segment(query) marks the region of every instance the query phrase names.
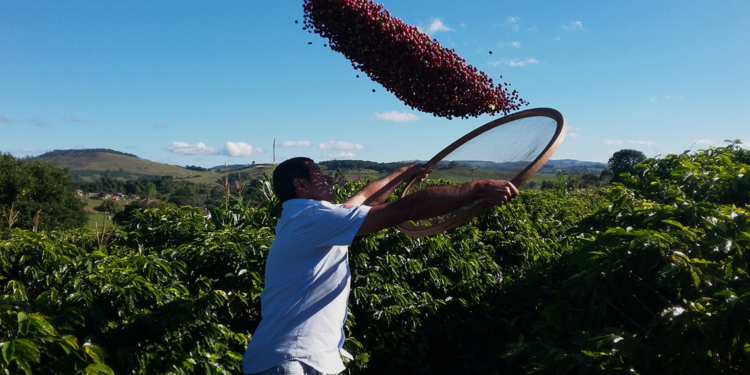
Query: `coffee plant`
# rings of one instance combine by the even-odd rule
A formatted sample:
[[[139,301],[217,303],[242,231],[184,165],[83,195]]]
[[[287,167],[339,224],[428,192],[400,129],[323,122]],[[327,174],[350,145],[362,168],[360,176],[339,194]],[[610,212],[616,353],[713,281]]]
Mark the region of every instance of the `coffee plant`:
[[[750,369],[750,336],[747,331],[750,314],[750,285],[747,273],[750,232],[747,204],[750,200],[750,181],[747,151],[732,143],[729,147],[708,149],[694,154],[670,155],[662,159],[648,159],[637,165],[633,174],[623,174],[623,183],[611,190],[610,197],[612,204],[583,220],[569,233],[578,239],[572,250],[563,255],[558,262],[527,276],[523,283],[506,290],[495,314],[496,319],[520,318],[516,323],[506,325],[508,343],[502,354],[502,360],[527,373],[609,373],[710,374],[747,373]],[[523,309],[511,299],[523,296],[531,299]]]
[[[538,191],[526,190],[507,206],[495,208],[452,231],[423,238],[411,238],[393,228],[356,239],[350,248],[352,279],[345,348],[356,356],[345,372],[353,374],[404,374],[505,373],[524,374],[591,373],[740,374],[750,370],[750,282],[747,250],[750,245],[748,151],[733,145],[643,161],[611,188]],[[230,199],[207,215],[191,207],[135,210],[119,227],[104,234],[80,229],[61,231],[3,229],[0,233],[0,369],[7,374],[241,374],[241,356],[260,319],[265,259],[281,209],[264,184],[257,193],[262,205]],[[341,200],[363,187],[361,182],[349,182],[335,188]]]

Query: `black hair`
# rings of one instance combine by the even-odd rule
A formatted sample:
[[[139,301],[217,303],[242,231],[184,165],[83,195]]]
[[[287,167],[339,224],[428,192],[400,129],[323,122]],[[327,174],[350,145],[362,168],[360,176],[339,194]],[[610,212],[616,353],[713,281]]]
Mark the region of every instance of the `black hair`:
[[[305,157],[296,157],[284,161],[277,166],[273,173],[273,191],[281,203],[296,197],[296,191],[293,182],[295,178],[299,178],[310,179],[309,168],[309,163],[313,163],[313,160]]]

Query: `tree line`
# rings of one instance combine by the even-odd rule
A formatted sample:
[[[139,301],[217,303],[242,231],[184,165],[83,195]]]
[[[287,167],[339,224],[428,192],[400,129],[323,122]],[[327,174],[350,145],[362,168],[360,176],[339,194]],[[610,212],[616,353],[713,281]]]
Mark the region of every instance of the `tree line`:
[[[128,206],[117,202],[103,202],[99,209],[113,213],[126,212],[119,217],[126,217],[134,210],[165,205],[188,206],[210,209],[225,202],[227,194],[242,196],[247,200],[258,202],[262,200],[265,181],[261,179],[253,179],[249,173],[229,173],[226,180],[219,178],[214,185],[197,184],[173,178],[169,176],[145,177],[124,180],[104,176],[87,181],[80,180],[71,181],[69,170],[38,160],[16,158],[9,154],[3,154],[0,160],[0,208],[4,213],[4,224],[9,226],[12,217],[13,225],[23,228],[63,229],[83,226],[87,221],[82,209],[86,201],[75,195],[74,190],[97,193],[101,195],[120,193],[140,196],[144,201],[130,202]],[[621,181],[620,173],[633,173],[636,164],[646,159],[644,154],[634,150],[622,150],[615,153],[609,161],[609,166],[598,176],[592,173],[559,175],[557,180],[542,182],[540,188],[544,190],[591,188]],[[342,169],[369,169],[381,172],[389,172],[410,162],[381,163],[356,160],[333,160],[319,163],[329,170],[338,170],[338,180],[343,183],[344,177]],[[113,150],[99,149],[52,151],[60,155],[70,152],[108,152]],[[527,187],[536,188],[536,183],[530,181]]]

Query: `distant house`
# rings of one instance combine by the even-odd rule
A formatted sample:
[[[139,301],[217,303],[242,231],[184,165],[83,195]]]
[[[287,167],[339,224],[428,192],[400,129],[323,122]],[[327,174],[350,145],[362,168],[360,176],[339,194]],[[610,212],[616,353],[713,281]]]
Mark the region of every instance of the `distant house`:
[[[83,196],[84,194],[85,193],[81,190],[76,190],[77,195],[79,196]]]

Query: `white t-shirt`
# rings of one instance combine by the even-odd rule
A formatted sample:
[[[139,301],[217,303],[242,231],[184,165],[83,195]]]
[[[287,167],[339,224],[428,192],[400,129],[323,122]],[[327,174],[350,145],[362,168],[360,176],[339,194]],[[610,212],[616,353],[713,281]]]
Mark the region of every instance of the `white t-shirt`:
[[[243,373],[257,373],[289,360],[301,361],[323,373],[338,373],[346,369],[341,359],[344,340],[343,326],[347,313],[347,302],[350,289],[350,271],[348,261],[348,248],[369,211],[369,206],[353,206],[306,199],[293,199],[283,203],[282,215],[276,227],[276,237],[272,244],[266,264],[265,287],[261,294],[262,320],[251,340],[243,358]]]

